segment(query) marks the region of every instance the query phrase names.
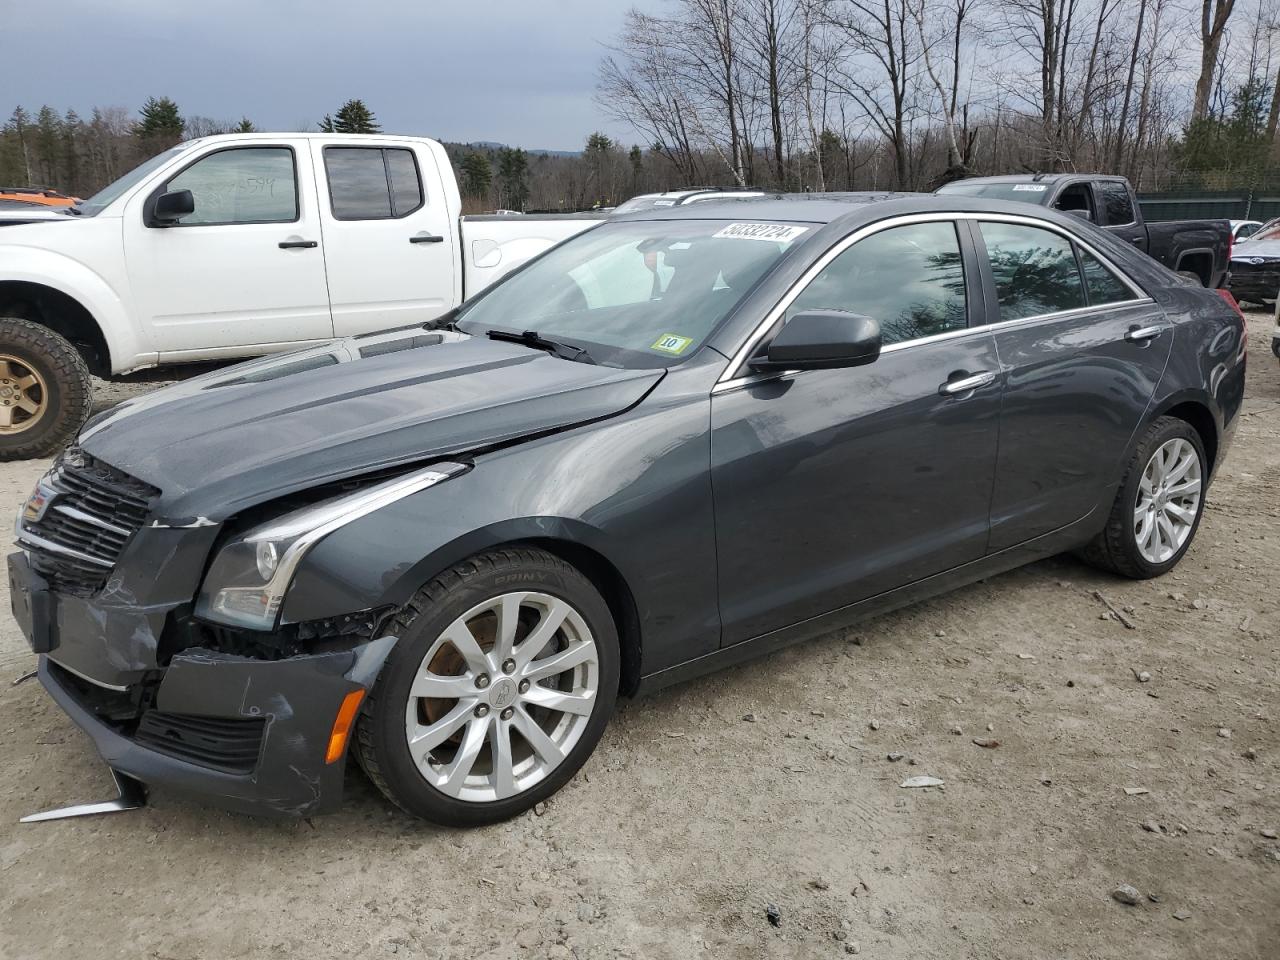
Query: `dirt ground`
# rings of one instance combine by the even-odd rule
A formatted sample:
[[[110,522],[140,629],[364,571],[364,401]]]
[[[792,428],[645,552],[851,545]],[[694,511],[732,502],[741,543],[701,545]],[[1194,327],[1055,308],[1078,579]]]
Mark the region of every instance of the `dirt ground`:
[[[435,829],[396,813],[354,769],[344,810],[333,817],[282,823],[224,814],[158,790],[141,812],[20,826],[23,813],[109,795],[109,776],[88,742],[33,682],[10,686],[34,661],[7,615],[0,618],[0,955],[22,960],[377,957],[721,958],[862,956],[876,958],[1280,958],[1280,841],[1262,835],[1280,827],[1280,372],[1268,346],[1269,317],[1254,313],[1246,409],[1193,548],[1176,572],[1156,582],[1127,582],[1099,574],[1068,558],[1054,559],[623,707],[583,772],[537,816],[467,833]],[[0,465],[0,506],[17,508],[43,465]],[[943,789],[902,789],[899,783],[917,774],[942,778]],[[1140,891],[1138,906],[1121,905],[1110,894],[1121,883]],[[1137,629],[1112,618],[1093,592],[1100,591]]]

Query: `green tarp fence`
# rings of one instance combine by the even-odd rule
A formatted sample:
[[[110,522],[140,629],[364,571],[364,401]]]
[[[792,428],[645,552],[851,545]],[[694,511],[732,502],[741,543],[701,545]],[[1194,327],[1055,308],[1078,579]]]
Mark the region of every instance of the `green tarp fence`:
[[[1145,219],[1151,221],[1202,219],[1267,220],[1280,216],[1280,190],[1261,193],[1242,191],[1216,193],[1139,193],[1139,202]]]

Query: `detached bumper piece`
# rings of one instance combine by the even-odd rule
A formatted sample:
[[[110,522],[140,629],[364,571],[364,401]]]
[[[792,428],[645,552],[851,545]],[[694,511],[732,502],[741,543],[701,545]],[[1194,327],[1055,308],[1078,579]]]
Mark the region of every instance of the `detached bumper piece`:
[[[20,818],[20,822],[25,823],[37,822],[126,811],[140,808],[146,804],[146,787],[139,781],[112,768],[111,774],[117,789],[117,798],[110,801],[74,805],[33,814]]]

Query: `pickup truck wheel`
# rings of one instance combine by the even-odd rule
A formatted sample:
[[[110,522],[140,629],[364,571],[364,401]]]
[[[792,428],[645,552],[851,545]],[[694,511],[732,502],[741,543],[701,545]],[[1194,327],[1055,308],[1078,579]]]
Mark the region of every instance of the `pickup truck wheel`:
[[[472,826],[506,820],[547,798],[567,782],[591,754],[613,712],[619,683],[620,651],[617,630],[607,604],[585,575],[559,558],[537,549],[513,547],[480,554],[441,573],[418,591],[394,622],[399,639],[362,707],[354,746],[359,763],[382,793],[407,812],[445,826]]]
[[[36,323],[13,317],[0,317],[0,461],[26,459],[53,455],[75,435],[90,411],[92,389],[89,371],[78,351],[62,336]]]
[[[1188,422],[1166,415],[1155,420],[1142,435],[1114,501],[1106,528],[1080,552],[1082,559],[1094,566],[1134,579],[1147,579],[1162,575],[1176,566],[1192,543],[1203,512],[1205,483],[1208,477],[1207,461],[1200,435]]]

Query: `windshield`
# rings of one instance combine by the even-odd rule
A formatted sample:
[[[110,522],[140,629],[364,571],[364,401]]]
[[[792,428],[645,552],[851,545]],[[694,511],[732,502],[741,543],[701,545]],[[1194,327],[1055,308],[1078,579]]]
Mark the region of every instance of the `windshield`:
[[[611,212],[615,215],[634,212],[667,206],[674,206],[678,204],[675,199],[665,198],[660,194],[648,194],[632,198],[613,208]]]
[[[91,216],[95,215],[152,172],[184,150],[185,146],[180,145],[157,155],[143,162],[77,206],[77,210],[84,215]]]
[[[586,350],[595,362],[631,368],[665,367],[691,356],[744,295],[812,226],[796,224],[677,221],[610,222],[571,239],[465,306],[456,321],[460,330],[477,336],[491,331],[536,332],[539,336]]]
[[[1044,205],[1050,193],[1050,184],[1026,182],[1018,183],[1005,182],[987,183],[968,183],[961,181],[945,185],[937,190],[937,194],[948,195],[977,196],[993,199],[1027,202]]]

